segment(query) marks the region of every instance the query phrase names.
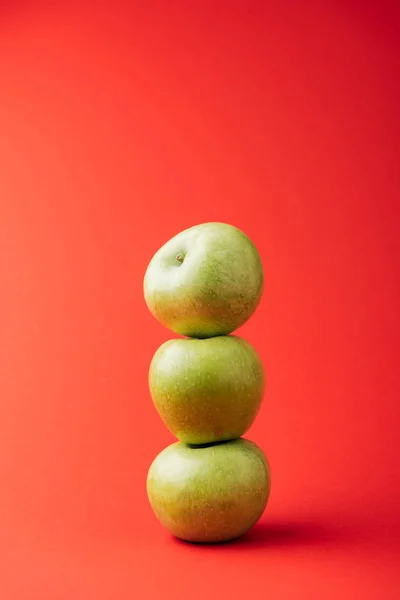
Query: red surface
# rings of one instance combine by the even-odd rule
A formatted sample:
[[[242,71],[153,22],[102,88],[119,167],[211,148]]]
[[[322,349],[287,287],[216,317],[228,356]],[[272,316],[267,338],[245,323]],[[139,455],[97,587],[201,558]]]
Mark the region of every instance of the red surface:
[[[349,2],[170,2],[133,3],[137,8],[77,3],[67,8],[47,9],[34,2],[2,4],[0,12],[0,335],[0,595],[3,600],[203,598],[392,599],[399,598],[398,547],[400,386],[398,369],[399,309],[399,112],[397,16],[391,3],[366,3],[361,11]],[[147,368],[153,352],[171,334],[150,317],[142,297],[142,275],[153,252],[180,229],[208,220],[223,220],[240,226],[258,245],[265,265],[266,288],[261,307],[241,332],[258,348],[265,362],[269,383],[264,408],[248,436],[265,448],[272,466],[273,486],[269,507],[258,527],[238,544],[209,547],[190,546],[171,539],[152,517],[144,489],[149,462],[172,440],[155,413],[147,389]]]

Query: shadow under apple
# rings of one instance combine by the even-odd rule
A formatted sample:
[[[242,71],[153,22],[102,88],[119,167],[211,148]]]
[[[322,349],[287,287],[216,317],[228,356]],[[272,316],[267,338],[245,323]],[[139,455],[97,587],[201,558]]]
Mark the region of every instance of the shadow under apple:
[[[205,547],[222,547],[226,548],[231,547],[237,550],[243,549],[247,550],[251,548],[284,547],[293,547],[297,546],[304,547],[310,546],[333,545],[350,541],[351,536],[349,530],[330,523],[296,520],[276,520],[268,522],[261,522],[254,526],[249,532],[238,538],[230,541],[213,543],[196,543],[183,541],[177,538],[173,538],[174,542],[178,544]]]

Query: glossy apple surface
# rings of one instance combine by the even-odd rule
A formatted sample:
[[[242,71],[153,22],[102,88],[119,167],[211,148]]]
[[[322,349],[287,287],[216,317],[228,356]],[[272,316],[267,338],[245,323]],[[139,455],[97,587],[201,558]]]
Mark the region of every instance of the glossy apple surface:
[[[151,313],[165,326],[175,332],[189,337],[204,338],[231,333],[246,322],[254,312],[260,301],[263,289],[263,270],[260,256],[253,242],[239,229],[231,225],[223,223],[204,223],[185,230],[172,238],[154,254],[149,264],[144,277],[144,294],[146,303]]]
[[[149,372],[149,388],[155,406],[166,427],[181,441],[192,444],[201,444],[239,438],[249,429],[257,415],[262,402],[265,386],[265,378],[264,369],[259,355],[249,342],[236,336],[222,336],[205,339],[173,339],[162,344],[155,354],[151,362]]]
[[[190,446],[178,441],[164,449],[154,460],[149,470],[147,480],[147,491],[149,500],[156,517],[165,528],[176,537],[193,542],[218,542],[232,540],[244,534],[259,520],[266,506],[270,492],[270,467],[262,450],[254,443],[244,439],[197,447]]]

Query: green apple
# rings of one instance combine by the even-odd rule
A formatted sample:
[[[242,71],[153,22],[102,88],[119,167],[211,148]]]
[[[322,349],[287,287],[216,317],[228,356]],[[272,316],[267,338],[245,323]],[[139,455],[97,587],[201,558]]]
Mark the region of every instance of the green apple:
[[[265,388],[265,378],[264,369],[259,355],[248,341],[232,335],[201,339],[173,339],[162,344],[153,357],[149,371],[149,389],[155,406],[166,427],[181,441],[191,444],[201,444],[238,438],[244,434],[252,424],[260,408]]]
[[[146,303],[151,313],[165,326],[176,333],[197,338],[204,338],[231,333],[246,322],[255,311],[261,298],[263,287],[263,270],[259,253],[251,240],[239,229],[229,224],[213,222],[197,225],[183,231],[171,239],[155,253],[148,266],[144,278],[144,294]]]
[[[156,517],[167,530],[175,536],[184,540],[194,542],[216,542],[232,540],[247,532],[258,521],[265,509],[270,491],[270,467],[262,450],[255,443],[242,439],[199,447],[190,446],[178,441],[164,449],[154,460],[149,470],[147,480],[147,492],[150,503]]]

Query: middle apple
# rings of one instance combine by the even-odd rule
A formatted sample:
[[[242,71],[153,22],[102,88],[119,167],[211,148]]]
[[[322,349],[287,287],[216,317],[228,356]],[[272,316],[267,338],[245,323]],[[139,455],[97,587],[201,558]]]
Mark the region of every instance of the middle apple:
[[[161,344],[152,359],[149,372],[149,385],[151,397],[158,412],[165,425],[180,441],[190,444],[202,444],[239,438],[250,428],[260,408],[265,388],[265,375],[263,365],[257,352],[249,342],[237,336],[230,335],[203,339],[173,339]]]

